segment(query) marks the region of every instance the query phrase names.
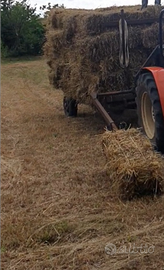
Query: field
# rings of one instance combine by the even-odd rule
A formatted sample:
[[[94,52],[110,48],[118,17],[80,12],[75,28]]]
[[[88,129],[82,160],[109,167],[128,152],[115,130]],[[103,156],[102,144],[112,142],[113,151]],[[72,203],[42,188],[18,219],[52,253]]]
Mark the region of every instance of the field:
[[[80,105],[78,118],[66,118],[63,113],[62,102],[63,96],[61,91],[53,91],[49,85],[45,59],[34,60],[2,63],[1,70],[1,100],[1,120],[2,124],[1,147],[1,169],[2,173],[1,190],[1,233],[2,237],[1,246],[2,262],[1,266],[3,270],[67,270],[93,270],[97,269],[106,270],[137,270],[164,269],[164,214],[163,210],[164,196],[153,199],[149,197],[127,202],[121,201],[112,191],[109,177],[106,173],[105,166],[105,160],[99,138],[104,131],[104,123],[97,113],[87,106]]]

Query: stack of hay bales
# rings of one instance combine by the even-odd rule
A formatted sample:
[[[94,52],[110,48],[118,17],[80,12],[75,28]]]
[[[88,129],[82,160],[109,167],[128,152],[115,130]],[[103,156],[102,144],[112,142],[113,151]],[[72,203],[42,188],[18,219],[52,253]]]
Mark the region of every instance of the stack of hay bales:
[[[129,40],[130,62],[128,68],[121,68],[119,62],[119,31],[118,27],[110,27],[111,21],[119,21],[120,17],[120,12],[123,7],[111,7],[111,8],[92,10],[80,10],[58,9],[53,9],[50,13],[47,22],[47,29],[45,49],[45,53],[49,67],[49,78],[52,85],[56,88],[61,88],[66,96],[77,99],[81,102],[87,102],[88,94],[92,91],[103,92],[117,90],[122,90],[131,89],[134,85],[134,74],[147,58],[150,53],[158,43],[158,24],[134,26],[129,26]],[[141,11],[139,6],[133,7],[124,7],[125,19],[130,20],[135,19],[158,18],[161,8],[153,6],[147,8]]]
[[[107,131],[103,134],[102,139],[102,144],[104,153],[106,157],[106,166],[107,172],[109,176],[110,182],[110,186],[117,195],[124,199],[132,199],[135,197],[146,195],[160,195],[164,190],[164,159],[160,154],[155,152],[150,142],[139,130],[133,129],[127,130],[120,130],[115,132],[111,132]]]

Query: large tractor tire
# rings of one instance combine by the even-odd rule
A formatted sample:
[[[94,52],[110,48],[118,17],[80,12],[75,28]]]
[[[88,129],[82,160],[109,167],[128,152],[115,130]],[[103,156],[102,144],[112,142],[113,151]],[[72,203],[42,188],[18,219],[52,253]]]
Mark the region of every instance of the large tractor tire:
[[[143,128],[143,131],[150,140],[157,150],[163,153],[164,153],[164,117],[163,115],[160,101],[157,88],[154,79],[152,75],[148,73],[141,74],[137,82],[136,93],[136,97],[137,109],[139,126]]]
[[[63,102],[64,111],[66,116],[72,117],[76,117],[77,115],[77,104],[76,100],[75,100],[71,98],[64,97]]]

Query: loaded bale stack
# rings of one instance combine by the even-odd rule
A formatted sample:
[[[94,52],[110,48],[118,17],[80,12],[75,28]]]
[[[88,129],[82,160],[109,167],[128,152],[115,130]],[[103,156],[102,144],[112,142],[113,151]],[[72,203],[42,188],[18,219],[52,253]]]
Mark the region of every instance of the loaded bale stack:
[[[133,7],[115,7],[93,10],[87,10],[53,9],[49,14],[47,22],[47,26],[46,41],[44,50],[49,68],[49,75],[50,83],[57,89],[62,89],[65,96],[74,98],[82,103],[89,103],[88,95],[93,91],[102,92],[131,89],[134,85],[134,75],[142,65],[150,53],[158,43],[158,22],[148,25],[128,26],[128,42],[130,57],[129,67],[125,68],[121,67],[119,61],[120,39],[118,26],[111,26],[111,22],[115,21],[119,22],[121,9],[123,8],[126,20],[157,19],[160,13],[161,7],[156,6],[151,6],[141,11],[138,5]]]
[[[82,103],[90,103],[89,94],[94,91],[100,92],[128,90],[134,87],[134,75],[143,64],[158,42],[158,25],[157,21],[162,8],[157,6],[148,7],[142,11],[138,5],[134,7],[114,7],[94,10],[80,10],[58,9],[51,10],[47,22],[47,30],[45,48],[45,52],[49,69],[49,75],[50,83],[57,89],[62,89],[65,96],[74,98]],[[106,157],[106,166],[113,189],[122,199],[129,199],[147,194],[155,195],[163,193],[164,189],[164,160],[159,154],[155,153],[153,148],[148,139],[137,130],[133,129],[126,130],[120,130],[112,132],[104,132],[102,140],[103,150]],[[122,8],[124,9],[124,14],[127,21],[131,20],[154,19],[155,23],[148,25],[139,25],[128,26],[128,44],[130,56],[129,66],[126,68],[121,68],[119,60],[120,40],[119,27],[120,13]],[[118,26],[111,26],[111,22],[118,22]]]
[[[154,196],[163,194],[164,190],[164,158],[158,153],[153,150],[153,147],[150,142],[139,130],[133,128],[128,130],[119,130],[116,132],[110,132],[106,131],[102,136],[102,145],[103,149],[106,159],[106,170],[109,177],[110,183],[110,187],[114,193],[122,199],[129,200],[134,198],[143,196],[148,195]]]

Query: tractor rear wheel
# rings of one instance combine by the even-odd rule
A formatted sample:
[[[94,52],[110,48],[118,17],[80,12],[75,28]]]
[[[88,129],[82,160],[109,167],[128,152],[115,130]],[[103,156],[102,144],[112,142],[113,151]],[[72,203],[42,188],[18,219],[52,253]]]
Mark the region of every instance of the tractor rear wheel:
[[[163,152],[164,154],[164,119],[161,106],[157,88],[154,79],[152,75],[148,73],[141,74],[137,82],[136,93],[136,97],[137,109],[139,126],[143,128],[143,131],[150,140],[155,146],[157,150]]]
[[[75,99],[64,97],[63,102],[64,111],[66,116],[72,117],[76,117],[77,115],[77,103]]]

